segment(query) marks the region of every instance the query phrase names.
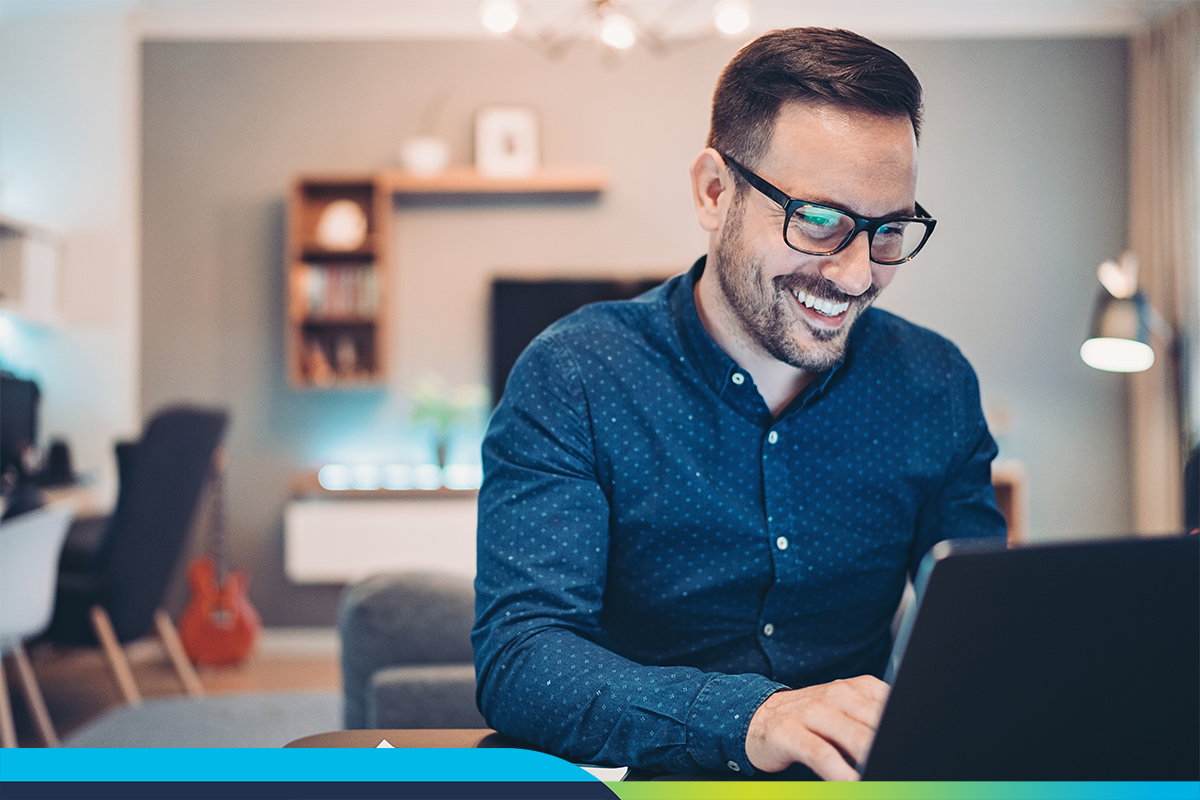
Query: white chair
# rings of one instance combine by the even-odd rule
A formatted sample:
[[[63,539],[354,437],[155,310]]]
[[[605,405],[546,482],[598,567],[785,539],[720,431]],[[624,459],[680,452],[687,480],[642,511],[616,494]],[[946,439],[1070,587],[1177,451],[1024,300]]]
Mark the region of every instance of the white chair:
[[[46,630],[52,617],[59,561],[63,543],[73,516],[72,505],[60,503],[23,514],[0,525],[0,654],[14,656],[22,689],[40,734],[47,746],[56,747],[59,742],[23,643]],[[0,661],[0,746],[16,747],[16,733],[1,660]]]

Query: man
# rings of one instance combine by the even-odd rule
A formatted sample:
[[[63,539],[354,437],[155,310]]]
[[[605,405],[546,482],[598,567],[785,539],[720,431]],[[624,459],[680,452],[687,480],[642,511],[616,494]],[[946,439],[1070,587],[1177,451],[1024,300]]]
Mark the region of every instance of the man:
[[[941,538],[1005,535],[989,479],[996,448],[981,414],[976,376],[956,348],[943,338],[869,306],[902,264],[918,252],[935,226],[915,198],[921,95],[916,77],[895,54],[847,31],[796,29],[769,33],[744,47],[724,70],[715,94],[709,145],[690,167],[698,223],[710,234],[708,253],[689,271],[631,302],[592,305],[548,328],[518,360],[484,442],[485,481],[480,493],[475,647],[479,704],[490,726],[568,758],[670,771],[777,772],[799,763],[825,779],[853,779],[868,750],[888,691],[881,677],[891,646],[890,623],[906,582],[927,549]]]

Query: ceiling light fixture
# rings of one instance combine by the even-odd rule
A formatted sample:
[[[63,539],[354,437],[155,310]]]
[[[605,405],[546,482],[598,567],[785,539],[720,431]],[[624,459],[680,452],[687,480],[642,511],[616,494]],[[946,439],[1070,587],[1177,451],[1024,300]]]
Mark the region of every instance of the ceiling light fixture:
[[[712,0],[677,0],[670,4],[652,21],[645,21],[634,11],[635,0],[581,0],[551,22],[539,20],[537,12],[548,5],[528,1],[523,4],[515,0],[485,0],[480,7],[480,21],[489,31],[523,41],[550,58],[562,57],[577,41],[596,40],[610,52],[625,51],[640,43],[654,54],[664,55],[678,48],[718,34],[735,37],[748,29],[752,18],[750,0],[719,0],[712,6],[711,19],[693,31],[677,30],[675,24],[689,8]]]

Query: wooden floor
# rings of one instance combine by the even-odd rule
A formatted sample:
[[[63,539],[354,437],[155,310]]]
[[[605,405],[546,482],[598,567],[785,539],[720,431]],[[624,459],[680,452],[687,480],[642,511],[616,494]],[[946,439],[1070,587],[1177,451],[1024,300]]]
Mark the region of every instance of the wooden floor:
[[[230,668],[199,668],[199,674],[206,693],[221,694],[310,689],[340,689],[341,681],[336,640],[332,630],[265,630],[255,653],[244,664]],[[61,739],[93,719],[122,704],[121,696],[99,649],[62,648],[41,644],[28,650],[52,720]],[[153,639],[130,644],[126,647],[140,692],[146,698],[179,695],[184,693],[164,653]],[[15,679],[15,665],[6,659],[5,670],[20,746],[38,747],[42,745]]]

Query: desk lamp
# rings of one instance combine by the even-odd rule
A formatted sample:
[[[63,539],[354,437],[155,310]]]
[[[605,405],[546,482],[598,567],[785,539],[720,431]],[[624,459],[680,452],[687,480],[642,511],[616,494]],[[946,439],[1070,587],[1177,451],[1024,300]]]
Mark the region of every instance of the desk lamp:
[[[1140,372],[1150,368],[1154,363],[1155,355],[1150,343],[1151,326],[1158,322],[1155,311],[1144,294],[1137,287],[1137,260],[1133,251],[1127,251],[1118,262],[1106,261],[1098,268],[1098,277],[1105,290],[1099,293],[1094,310],[1090,335],[1081,347],[1080,354],[1084,362],[1096,369],[1117,372]]]

